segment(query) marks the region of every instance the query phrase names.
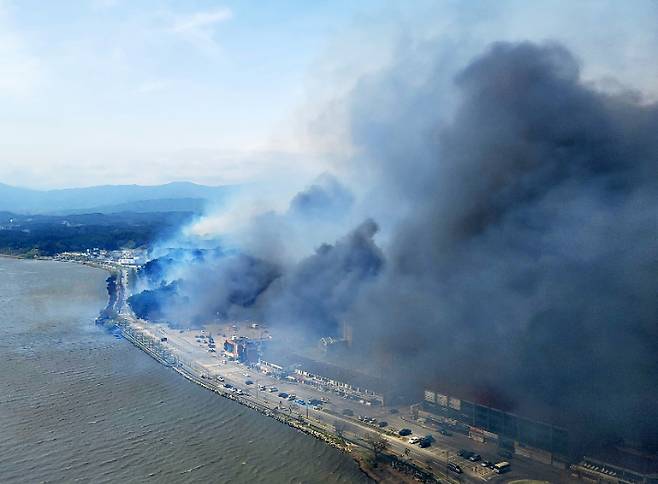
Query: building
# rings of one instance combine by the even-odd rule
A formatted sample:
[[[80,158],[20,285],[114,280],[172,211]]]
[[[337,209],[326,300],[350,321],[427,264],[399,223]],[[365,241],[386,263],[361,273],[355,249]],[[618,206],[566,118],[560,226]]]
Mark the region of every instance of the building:
[[[226,356],[233,360],[245,363],[256,363],[259,361],[261,348],[261,341],[251,339],[244,337],[234,336],[225,340],[223,347]]]
[[[588,482],[620,484],[629,484],[633,483],[646,484],[658,484],[658,457],[654,455],[649,455],[634,449],[614,447],[598,451],[594,457],[590,456],[583,457],[578,464],[571,466],[570,470],[580,478]]]
[[[494,408],[435,392],[431,390],[425,390],[425,395],[420,410],[424,412],[424,417],[434,421],[440,426],[449,426],[454,430],[465,434],[476,441],[495,440],[499,446],[520,455],[561,468],[566,468],[569,454],[569,435],[566,429],[526,418]]]

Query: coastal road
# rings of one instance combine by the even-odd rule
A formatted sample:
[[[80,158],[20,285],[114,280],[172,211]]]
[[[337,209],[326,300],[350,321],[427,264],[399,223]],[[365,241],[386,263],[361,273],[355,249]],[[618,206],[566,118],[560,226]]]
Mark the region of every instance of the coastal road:
[[[345,436],[367,446],[367,437],[375,434],[389,442],[389,451],[404,459],[409,459],[417,465],[451,481],[474,482],[530,478],[546,480],[553,482],[567,482],[564,472],[524,459],[514,457],[512,472],[500,477],[489,469],[458,457],[459,448],[467,448],[482,454],[484,459],[496,461],[495,448],[478,444],[460,435],[446,437],[421,425],[411,418],[408,408],[392,415],[389,408],[366,406],[356,401],[344,399],[330,392],[322,392],[311,386],[279,379],[257,372],[239,363],[225,360],[221,355],[221,340],[216,341],[220,347],[215,354],[208,351],[207,343],[198,343],[196,337],[201,334],[201,330],[175,330],[161,324],[152,323],[138,319],[126,303],[127,291],[123,290],[119,301],[121,315],[135,329],[158,342],[199,377],[205,375],[207,383],[221,392],[226,391],[216,379],[221,376],[226,382],[245,393],[245,398],[279,411],[285,411],[334,433],[336,423],[347,428]],[[421,448],[408,442],[407,438],[392,433],[404,427],[411,429],[414,435],[421,436],[431,433],[436,440],[430,448]],[[278,392],[286,392],[306,401],[324,398],[329,400],[320,410],[291,403],[278,397]],[[389,424],[388,430],[358,421],[357,415],[372,417],[379,421],[386,420]],[[465,473],[460,475],[446,472],[447,460],[460,465]],[[127,271],[121,271],[120,286],[127,287]],[[277,392],[259,391],[258,385],[277,388]],[[354,411],[354,418],[342,414],[345,409]],[[246,380],[254,381],[252,385],[246,385]],[[160,343],[162,337],[167,341]]]

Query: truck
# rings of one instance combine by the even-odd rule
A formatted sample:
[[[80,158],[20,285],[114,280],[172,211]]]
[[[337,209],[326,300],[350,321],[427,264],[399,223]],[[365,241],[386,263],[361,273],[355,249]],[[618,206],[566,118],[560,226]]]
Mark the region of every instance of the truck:
[[[507,472],[511,470],[511,466],[509,462],[505,461],[504,462],[500,462],[496,464],[495,464],[493,469],[495,473],[500,474]]]

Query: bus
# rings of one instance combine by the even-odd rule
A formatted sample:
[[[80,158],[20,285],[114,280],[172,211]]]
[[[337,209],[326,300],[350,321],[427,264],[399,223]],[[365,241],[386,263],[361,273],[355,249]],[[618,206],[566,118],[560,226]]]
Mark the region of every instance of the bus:
[[[495,464],[493,469],[495,473],[501,474],[507,472],[511,469],[510,463],[508,462],[500,462],[496,464]]]

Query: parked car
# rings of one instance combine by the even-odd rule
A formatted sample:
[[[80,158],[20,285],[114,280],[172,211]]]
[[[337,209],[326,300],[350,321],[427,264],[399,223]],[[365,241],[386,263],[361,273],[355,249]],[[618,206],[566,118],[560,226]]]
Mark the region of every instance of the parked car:
[[[469,460],[473,462],[476,462],[480,460],[481,458],[480,454],[474,453],[472,455],[468,457]]]
[[[388,426],[388,422],[384,421],[380,421],[378,424],[379,427],[382,428],[383,428]]]
[[[448,466],[448,470],[458,474],[462,474],[463,472],[463,471],[459,465],[452,463],[448,463],[447,468]]]
[[[398,433],[400,436],[404,436],[411,435],[412,433],[411,429],[406,428],[402,428]]]
[[[246,380],[245,383],[247,385],[252,385],[253,383],[254,382],[250,380]]]
[[[290,396],[285,392],[280,392],[278,395],[278,397],[286,399]]]

